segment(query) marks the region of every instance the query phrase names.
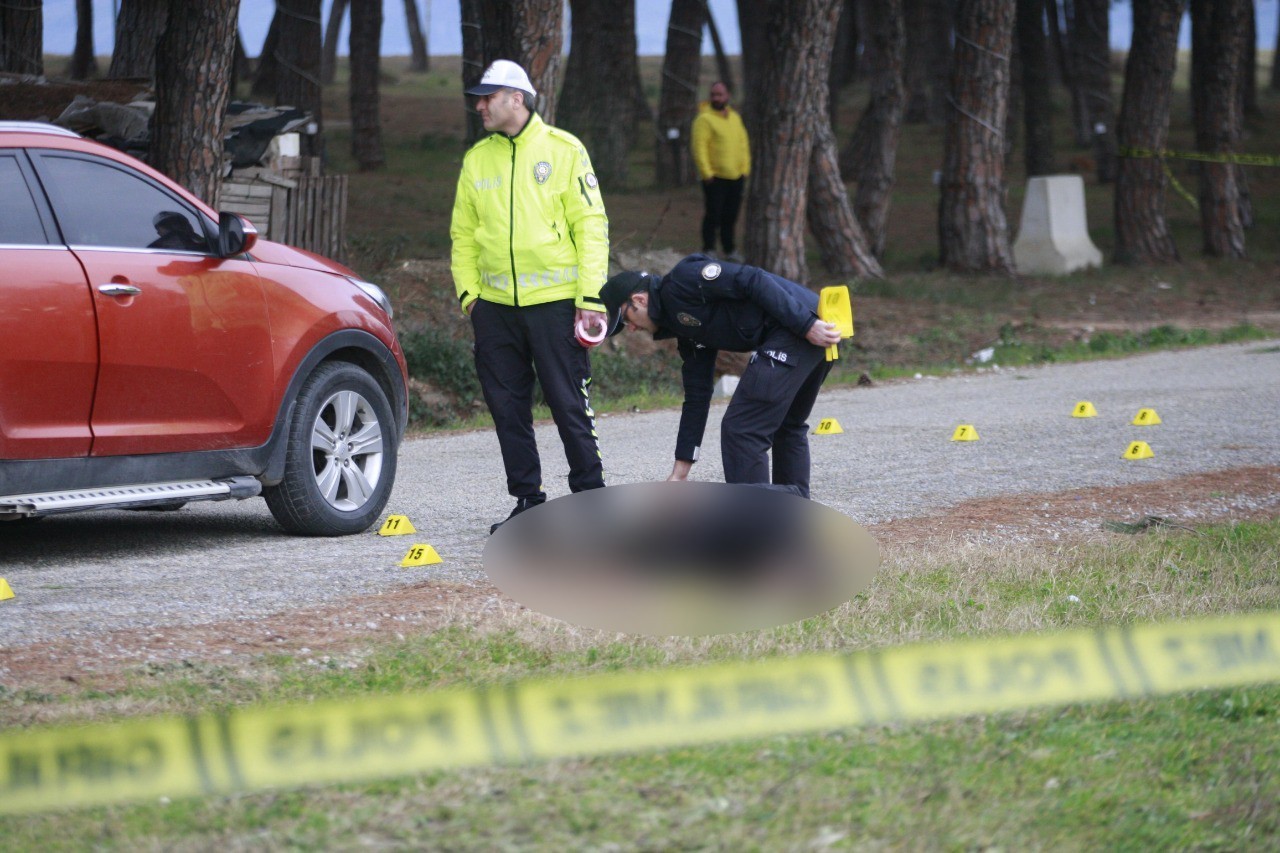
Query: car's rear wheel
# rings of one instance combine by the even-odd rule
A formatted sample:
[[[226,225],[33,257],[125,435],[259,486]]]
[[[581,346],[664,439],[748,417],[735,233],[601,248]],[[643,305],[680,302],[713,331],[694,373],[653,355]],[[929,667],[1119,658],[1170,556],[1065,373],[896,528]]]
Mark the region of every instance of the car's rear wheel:
[[[283,480],[263,493],[273,516],[289,532],[302,535],[345,535],[365,531],[379,517],[389,497],[396,469],[397,438],[393,413],[381,386],[364,370],[347,362],[322,363],[302,386],[287,435],[286,464]]]

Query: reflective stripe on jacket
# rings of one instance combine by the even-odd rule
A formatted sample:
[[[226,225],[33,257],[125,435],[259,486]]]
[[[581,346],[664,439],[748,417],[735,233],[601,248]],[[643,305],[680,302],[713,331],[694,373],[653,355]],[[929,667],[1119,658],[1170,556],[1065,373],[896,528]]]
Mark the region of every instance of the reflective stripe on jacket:
[[[535,112],[520,133],[513,137],[496,132],[476,143],[465,155],[455,197],[450,233],[452,241],[451,267],[459,303],[464,308],[477,298],[504,305],[532,305],[573,298],[578,307],[604,311],[598,294],[608,275],[608,220],[587,151],[575,136],[546,124]]]
[[[700,103],[699,114],[693,122],[691,134],[691,146],[694,162],[702,181],[715,177],[731,180],[736,180],[750,173],[750,154],[748,137],[740,114],[731,107],[726,108],[727,116],[713,109],[708,101]]]

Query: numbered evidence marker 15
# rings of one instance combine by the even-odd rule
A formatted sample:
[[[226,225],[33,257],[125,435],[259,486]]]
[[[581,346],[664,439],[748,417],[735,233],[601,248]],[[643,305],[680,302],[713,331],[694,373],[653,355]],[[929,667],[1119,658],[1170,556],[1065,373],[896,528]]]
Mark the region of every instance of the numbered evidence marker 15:
[[[1143,426],[1148,425],[1156,425],[1162,422],[1156,411],[1151,408],[1142,408],[1137,412],[1131,424]]]
[[[840,434],[844,431],[837,420],[833,418],[827,418],[820,421],[813,434],[820,435]]]
[[[956,426],[950,441],[975,441],[979,440],[979,436],[974,425],[963,424]]]
[[[1075,406],[1072,413],[1072,417],[1079,418],[1090,418],[1095,417],[1099,414],[1093,404],[1089,401],[1080,401]]]
[[[409,550],[400,564],[401,567],[416,567],[444,562],[432,545],[425,544],[415,544]]]
[[[406,535],[416,532],[416,530],[406,515],[391,515],[384,522],[377,533],[382,536],[389,536]]]

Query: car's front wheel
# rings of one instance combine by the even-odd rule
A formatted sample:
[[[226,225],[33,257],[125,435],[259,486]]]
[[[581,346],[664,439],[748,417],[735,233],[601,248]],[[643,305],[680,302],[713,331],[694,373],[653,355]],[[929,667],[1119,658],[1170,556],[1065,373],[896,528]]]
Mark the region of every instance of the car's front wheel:
[[[322,363],[302,386],[288,430],[285,473],[281,483],[264,489],[264,496],[274,517],[290,534],[334,536],[358,533],[370,527],[381,513],[389,497],[396,469],[397,437],[393,412],[381,387],[365,370],[347,362]]]

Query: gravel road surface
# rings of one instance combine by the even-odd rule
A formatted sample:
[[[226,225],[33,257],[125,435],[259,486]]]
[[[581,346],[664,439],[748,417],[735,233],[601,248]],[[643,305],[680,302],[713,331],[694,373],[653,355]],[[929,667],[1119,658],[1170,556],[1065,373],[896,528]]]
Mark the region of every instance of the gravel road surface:
[[[820,398],[812,420],[836,418],[844,433],[813,437],[813,497],[866,524],[925,515],[965,500],[1162,480],[1188,474],[1247,466],[1280,465],[1280,340],[1138,356],[1123,360],[998,370],[952,377],[909,380],[870,387],[828,390]],[[409,516],[418,533],[395,538],[368,534],[331,540],[290,538],[279,532],[262,501],[195,504],[175,513],[104,512],[54,517],[40,522],[0,525],[0,571],[18,595],[0,604],[0,649],[130,627],[161,627],[258,617],[437,579],[466,583],[482,579],[481,557],[489,525],[510,511],[496,440],[489,430],[411,440],[402,447],[397,484],[387,512]],[[608,481],[614,484],[664,479],[670,469],[678,410],[601,416],[599,425]],[[563,455],[553,425],[538,426],[547,489],[552,497],[566,493]],[[714,407],[696,479],[719,480],[719,405]],[[398,564],[414,543],[432,544],[444,559],[443,565],[406,569]],[[1155,458],[1124,461],[1122,454],[1133,440],[1148,441]],[[1155,408],[1163,424],[1139,427],[1130,422],[1141,407]],[[1077,401],[1092,401],[1100,415],[1086,420],[1070,417]],[[951,442],[954,428],[972,424],[981,438],[975,442]]]

